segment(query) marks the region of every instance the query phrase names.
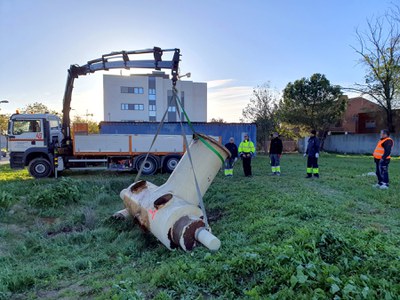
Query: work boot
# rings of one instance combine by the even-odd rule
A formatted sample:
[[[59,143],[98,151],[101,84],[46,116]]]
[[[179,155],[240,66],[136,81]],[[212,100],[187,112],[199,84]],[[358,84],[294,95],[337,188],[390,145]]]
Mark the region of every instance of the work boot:
[[[319,178],[319,174],[314,174],[314,177]]]
[[[383,189],[381,190],[386,189],[387,189],[390,187],[386,184],[384,182],[381,186],[380,184],[380,189]]]
[[[307,174],[305,178],[312,178],[312,175],[311,174]]]

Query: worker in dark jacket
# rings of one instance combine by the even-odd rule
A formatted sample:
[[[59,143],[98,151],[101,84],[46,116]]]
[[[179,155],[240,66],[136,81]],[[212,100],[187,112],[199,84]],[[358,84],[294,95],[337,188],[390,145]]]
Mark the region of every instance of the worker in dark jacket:
[[[390,137],[390,131],[386,130],[381,130],[380,135],[380,139],[378,142],[373,154],[376,167],[376,172],[378,183],[373,186],[382,189],[388,189],[389,185],[389,176],[388,169],[390,161],[390,156],[391,152],[394,142]]]
[[[312,129],[308,142],[306,152],[303,156],[307,156],[307,174],[306,178],[310,178],[313,176],[317,178],[319,178],[319,171],[318,162],[319,154],[320,142],[317,136],[316,135],[316,131]]]
[[[225,176],[233,176],[233,166],[236,161],[237,161],[238,157],[238,148],[235,143],[233,137],[230,137],[229,142],[230,143],[225,144],[225,147],[230,151],[231,155],[230,157],[225,160]]]
[[[272,136],[272,139],[270,143],[269,152],[270,162],[272,171],[272,175],[275,175],[280,176],[281,172],[280,165],[280,160],[282,153],[283,149],[283,145],[282,141],[279,137],[279,134],[275,131]]]

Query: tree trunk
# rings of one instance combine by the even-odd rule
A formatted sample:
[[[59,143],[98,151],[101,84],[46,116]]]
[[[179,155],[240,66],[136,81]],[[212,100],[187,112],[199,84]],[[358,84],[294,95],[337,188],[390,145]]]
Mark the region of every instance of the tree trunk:
[[[320,138],[320,151],[324,151],[324,143],[326,138],[328,134],[328,131],[326,130],[324,130]]]
[[[393,111],[390,109],[386,110],[387,120],[387,129],[388,129],[390,133],[394,133],[395,131],[395,127],[393,123]]]

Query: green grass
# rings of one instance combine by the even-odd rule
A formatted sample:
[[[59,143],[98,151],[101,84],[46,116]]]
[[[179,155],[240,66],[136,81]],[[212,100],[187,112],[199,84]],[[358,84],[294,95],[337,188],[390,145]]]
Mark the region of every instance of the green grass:
[[[282,156],[281,167],[283,173],[281,177],[268,176],[270,169],[268,158],[260,155],[253,160],[253,178],[244,178],[240,163],[236,164],[234,178],[225,178],[220,171],[204,198],[213,233],[222,241],[222,247],[217,253],[200,246],[188,254],[181,250],[169,251],[150,234],[142,232],[132,221],[118,222],[110,220],[111,214],[124,207],[118,193],[134,180],[134,174],[100,173],[66,173],[62,179],[32,180],[25,171],[11,171],[7,165],[0,166],[0,299],[202,299],[398,299],[400,295],[400,161],[393,158],[390,166],[391,188],[384,191],[371,188],[376,178],[364,175],[375,170],[372,157],[323,154],[320,160],[321,179],[305,179],[305,159],[296,154]],[[168,176],[163,174],[144,178],[158,185],[164,183]]]

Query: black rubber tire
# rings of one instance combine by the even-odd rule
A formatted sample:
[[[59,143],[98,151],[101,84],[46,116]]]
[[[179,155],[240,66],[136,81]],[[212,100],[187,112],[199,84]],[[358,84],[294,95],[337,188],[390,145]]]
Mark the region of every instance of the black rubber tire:
[[[152,155],[148,155],[146,163],[142,171],[142,175],[152,175],[156,173],[159,167],[159,166],[157,158]],[[146,155],[140,155],[136,160],[136,170],[139,172],[141,166],[145,159]]]
[[[163,163],[163,171],[167,173],[172,173],[176,167],[181,157],[180,155],[168,155],[164,158]]]
[[[35,178],[44,178],[48,177],[52,174],[52,170],[50,162],[47,159],[43,158],[35,158],[30,162],[28,167],[30,175]]]

